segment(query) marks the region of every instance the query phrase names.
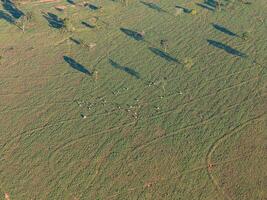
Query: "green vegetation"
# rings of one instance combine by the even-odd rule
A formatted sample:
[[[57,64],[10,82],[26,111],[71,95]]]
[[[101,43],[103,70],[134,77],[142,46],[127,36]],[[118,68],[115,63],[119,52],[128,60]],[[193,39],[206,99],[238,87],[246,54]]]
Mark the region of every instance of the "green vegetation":
[[[266,0],[249,1],[183,0],[142,1],[124,0],[113,1],[107,0],[85,2],[72,0],[49,2],[29,1],[18,4],[8,0],[2,0],[0,8],[0,199],[21,200],[92,200],[154,199],[161,200],[259,200],[266,198],[266,60],[266,31],[267,7]]]

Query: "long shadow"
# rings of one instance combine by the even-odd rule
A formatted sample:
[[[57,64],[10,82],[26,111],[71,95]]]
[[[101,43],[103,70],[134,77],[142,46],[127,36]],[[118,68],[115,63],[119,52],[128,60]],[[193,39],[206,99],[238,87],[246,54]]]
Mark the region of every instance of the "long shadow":
[[[13,17],[10,15],[6,13],[1,10],[0,11],[0,20],[3,19],[9,23],[11,24],[15,24],[13,23],[15,22]]]
[[[71,39],[69,40],[75,43],[75,44],[80,45],[82,43],[80,41],[72,37],[68,38]]]
[[[12,1],[8,0],[0,0],[2,1],[2,5],[4,9],[12,15],[12,17],[13,17],[17,19],[24,15],[24,13],[16,7],[14,3]]]
[[[214,28],[228,35],[233,36],[239,36],[237,34],[224,27],[220,25],[216,24],[212,23],[214,24],[212,24]]]
[[[97,7],[99,6],[93,4],[89,4],[88,6],[91,10],[95,11],[99,9],[101,7]]]
[[[217,9],[218,5],[218,1],[216,0],[204,0],[204,2],[202,3],[197,3],[195,4],[203,8],[207,9],[211,11],[215,11]]]
[[[73,68],[85,74],[89,75],[93,74],[88,70],[86,68],[86,67],[80,64],[73,59],[67,56],[63,56],[63,57],[65,61],[66,62]]]
[[[159,49],[151,47],[148,48],[152,51],[152,52],[158,56],[159,56],[170,62],[174,62],[179,63],[179,61],[175,58],[169,54]]]
[[[140,79],[140,74],[136,71],[135,70],[128,67],[122,66],[116,62],[111,59],[109,59],[109,62],[112,66],[113,67],[117,69],[121,70],[127,73],[132,76],[133,76],[137,79]]]
[[[139,33],[135,31],[133,31],[129,29],[124,28],[120,28],[121,31],[128,36],[138,41],[143,41],[144,40],[143,36]]]
[[[197,3],[195,4],[201,7],[210,11],[215,11],[215,8],[214,7],[210,7],[202,3]]]
[[[42,16],[48,21],[49,25],[50,26],[54,28],[59,29],[63,27],[64,25],[64,24],[63,20],[56,15],[52,13],[48,13],[50,12],[47,13]]]
[[[166,12],[164,13],[168,12],[166,11],[159,6],[159,5],[155,3],[149,2],[140,1],[140,3],[141,3],[150,8],[151,9],[155,10],[159,12]]]
[[[84,21],[83,21],[80,23],[88,28],[95,28],[95,26],[91,25],[88,23]]]
[[[75,5],[75,2],[72,0],[67,0],[68,3],[72,5]]]
[[[236,56],[243,57],[247,57],[247,55],[235,49],[234,49],[231,47],[220,42],[219,42],[212,40],[208,40],[206,41],[210,44],[208,45],[211,45],[217,48],[222,49],[228,53],[233,55]]]
[[[192,10],[187,8],[177,5],[174,7],[179,8],[183,10],[183,12],[188,13],[192,12],[190,11]]]
[[[216,0],[205,0],[204,3],[206,5],[214,9],[218,8],[217,7],[217,5],[218,1]]]

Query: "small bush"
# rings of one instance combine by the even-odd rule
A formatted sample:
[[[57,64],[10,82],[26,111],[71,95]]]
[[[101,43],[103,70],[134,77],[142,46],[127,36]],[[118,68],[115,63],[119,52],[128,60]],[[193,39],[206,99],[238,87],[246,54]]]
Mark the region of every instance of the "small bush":
[[[242,32],[241,38],[244,40],[248,40],[249,39],[249,35],[250,35],[248,31],[243,33]]]
[[[193,15],[196,15],[197,13],[196,9],[192,9],[190,13]]]
[[[175,16],[177,16],[181,15],[184,11],[182,8],[176,8],[175,11]]]
[[[93,17],[89,20],[90,24],[93,24],[91,25],[97,28],[99,18],[95,16]]]
[[[63,21],[63,29],[67,31],[67,32],[71,32],[75,30],[75,29],[71,22],[69,18],[64,18]]]
[[[161,41],[160,39],[160,44],[161,46],[164,50],[164,52],[167,52],[167,48],[169,47],[169,43],[167,39],[162,39]]]
[[[185,58],[183,62],[184,66],[188,69],[191,69],[194,64],[193,59],[191,58]]]
[[[24,15],[26,16],[26,20],[29,22],[33,20],[33,12],[28,12]]]

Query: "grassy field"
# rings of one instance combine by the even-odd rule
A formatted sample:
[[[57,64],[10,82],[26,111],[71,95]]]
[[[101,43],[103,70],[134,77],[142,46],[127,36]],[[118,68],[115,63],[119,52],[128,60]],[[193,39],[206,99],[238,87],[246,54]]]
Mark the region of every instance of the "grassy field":
[[[222,200],[263,200],[267,198],[266,109],[267,11],[266,0],[244,1],[220,1],[224,4],[220,6],[212,0],[182,0],[142,1],[128,0],[128,6],[116,0],[89,1],[87,5],[80,1],[34,2],[13,3],[7,0],[2,0],[0,8],[0,199],[7,200],[107,200],[111,199]],[[25,29],[23,33],[21,20],[24,14],[30,15],[31,19],[25,22]],[[168,40],[168,46],[166,50],[161,46],[161,40]],[[64,17],[69,19],[67,27],[70,31],[65,30]]]

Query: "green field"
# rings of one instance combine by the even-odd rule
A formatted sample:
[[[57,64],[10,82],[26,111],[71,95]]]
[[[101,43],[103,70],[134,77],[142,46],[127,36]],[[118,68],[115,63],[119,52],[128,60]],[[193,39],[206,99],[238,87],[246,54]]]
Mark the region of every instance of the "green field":
[[[220,0],[177,0],[145,1],[129,0],[125,3],[114,0],[70,1],[40,2],[14,2],[7,0],[0,0],[0,200],[11,200],[155,200],[267,200],[267,154],[266,113],[267,109],[266,92],[267,28],[267,0]]]

